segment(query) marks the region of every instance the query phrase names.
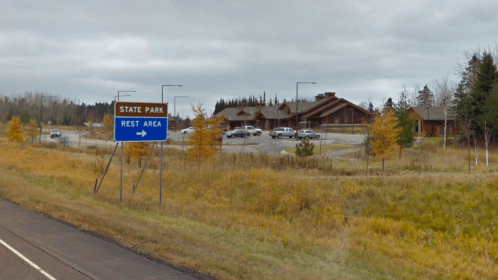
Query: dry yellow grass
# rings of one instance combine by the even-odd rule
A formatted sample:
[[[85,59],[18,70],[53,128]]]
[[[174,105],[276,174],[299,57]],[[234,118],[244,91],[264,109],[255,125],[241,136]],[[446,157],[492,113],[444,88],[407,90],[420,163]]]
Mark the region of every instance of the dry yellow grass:
[[[119,161],[115,159],[98,195],[93,195],[93,185],[109,157],[108,152],[98,149],[52,149],[11,144],[0,139],[0,196],[17,202],[29,209],[48,213],[85,229],[100,232],[115,239],[122,244],[181,265],[200,270],[223,279],[404,279],[437,278],[492,279],[498,275],[498,251],[497,216],[498,194],[496,172],[498,156],[493,152],[493,166],[473,168],[473,174],[467,174],[466,151],[426,147],[423,154],[407,153],[399,160],[387,162],[385,173],[381,173],[379,162],[371,163],[371,176],[363,177],[365,163],[275,157],[268,155],[252,155],[220,154],[197,170],[197,165],[188,161],[183,153],[172,149],[166,151],[163,206],[158,205],[158,170],[147,170],[134,196],[131,189],[140,172],[135,164],[125,164],[124,203],[119,203]],[[158,167],[156,157],[149,166]]]

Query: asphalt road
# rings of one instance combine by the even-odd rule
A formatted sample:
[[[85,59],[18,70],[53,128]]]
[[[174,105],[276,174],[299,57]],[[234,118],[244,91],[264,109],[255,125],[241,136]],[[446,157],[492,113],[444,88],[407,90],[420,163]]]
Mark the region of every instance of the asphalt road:
[[[184,272],[161,263],[149,259],[88,233],[82,232],[72,227],[45,216],[27,211],[16,205],[4,200],[0,200],[0,279],[41,279],[46,280],[73,279],[77,280],[98,279],[120,280],[137,279],[158,280],[162,279],[175,280],[191,280],[204,278],[201,274],[194,272]]]

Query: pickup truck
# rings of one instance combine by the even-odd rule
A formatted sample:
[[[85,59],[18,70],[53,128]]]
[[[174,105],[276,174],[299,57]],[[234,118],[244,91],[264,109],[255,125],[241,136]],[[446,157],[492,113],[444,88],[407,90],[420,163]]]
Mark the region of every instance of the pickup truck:
[[[260,136],[262,134],[262,130],[258,128],[256,128],[252,126],[245,126],[241,129],[248,131],[251,134],[255,136]]]
[[[274,130],[270,131],[269,135],[274,139],[277,138],[281,139],[283,137],[287,137],[292,138],[294,137],[296,132],[291,128],[287,127],[281,127]]]

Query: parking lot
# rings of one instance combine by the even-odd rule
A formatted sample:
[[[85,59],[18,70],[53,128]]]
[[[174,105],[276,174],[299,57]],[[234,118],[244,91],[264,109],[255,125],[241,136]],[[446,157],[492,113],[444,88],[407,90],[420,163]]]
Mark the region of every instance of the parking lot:
[[[295,146],[297,142],[295,138],[291,138],[274,139],[270,137],[268,131],[263,131],[262,136],[251,136],[247,138],[231,138],[223,137],[223,149],[227,151],[254,153],[260,152],[265,153],[279,153],[286,148]],[[322,144],[361,144],[363,141],[363,135],[353,134],[343,134],[333,133],[323,134],[322,132],[322,137],[317,140],[309,140],[317,146],[321,141]],[[185,143],[188,136],[177,132],[170,132],[169,138],[178,143]]]
[[[268,131],[264,131],[261,136],[251,136],[247,138],[231,138],[223,137],[222,148],[225,151],[234,152],[257,153],[271,153],[276,154],[281,153],[284,149],[295,146],[297,142],[295,138],[291,138],[274,139],[270,137]],[[329,144],[361,144],[363,141],[363,135],[356,134],[322,133],[322,138],[315,140],[309,140],[317,146],[321,143],[322,145]],[[107,141],[91,139],[84,137],[80,137],[79,131],[68,131],[62,130],[62,136],[69,136],[69,146],[88,146],[93,145],[110,147],[115,145],[115,141]],[[188,136],[176,131],[170,131],[168,139],[172,140],[170,146],[180,149],[184,149],[185,145],[188,140]],[[42,137],[42,142],[59,142],[59,138],[51,138],[47,135]]]

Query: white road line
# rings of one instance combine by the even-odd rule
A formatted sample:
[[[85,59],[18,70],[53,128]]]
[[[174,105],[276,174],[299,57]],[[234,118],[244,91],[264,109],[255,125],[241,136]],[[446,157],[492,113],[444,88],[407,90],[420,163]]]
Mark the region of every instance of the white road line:
[[[10,250],[15,254],[33,267],[48,278],[48,279],[53,280],[57,280],[34,263],[29,260],[16,250],[0,239],[0,244],[4,245],[6,248]]]

